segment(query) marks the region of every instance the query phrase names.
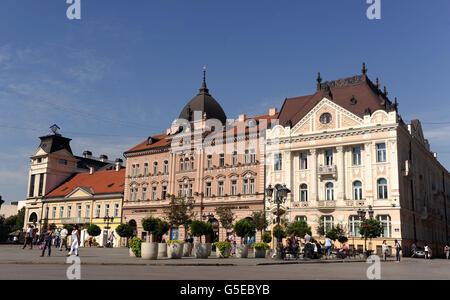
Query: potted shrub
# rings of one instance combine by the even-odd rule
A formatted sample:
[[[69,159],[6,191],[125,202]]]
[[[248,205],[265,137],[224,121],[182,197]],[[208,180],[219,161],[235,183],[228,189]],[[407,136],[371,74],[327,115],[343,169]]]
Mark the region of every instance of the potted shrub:
[[[266,254],[266,251],[269,250],[269,245],[266,243],[263,242],[259,243],[255,243],[250,246],[255,249],[255,258],[265,258]]]
[[[117,226],[116,230],[115,230],[118,235],[122,238],[126,238],[126,244],[128,247],[128,239],[133,236],[133,231],[131,227],[128,223],[121,223],[121,224]]]
[[[272,241],[272,237],[271,232],[264,232],[262,235],[262,241],[267,244],[270,244]],[[266,256],[270,257],[270,246],[269,249],[266,250]]]
[[[171,227],[171,226],[168,222],[158,219],[157,218],[158,222],[157,224],[156,231],[153,233],[157,236],[156,237],[158,244],[158,256],[161,257],[167,257],[167,243],[166,243],[162,241],[162,237],[168,232]]]
[[[158,233],[157,229],[159,221],[158,219],[151,217],[142,219],[142,225],[144,230],[151,234],[151,238],[152,242],[144,242],[141,249],[142,253],[142,259],[151,260],[156,260],[158,255],[158,243],[154,242],[153,243],[155,233]]]
[[[217,258],[227,258],[230,256],[231,250],[231,243],[226,241],[221,241],[223,242],[215,242],[214,245],[215,245],[217,250],[216,251]]]
[[[199,237],[200,241],[200,243],[194,243],[194,253],[196,258],[208,258],[207,248],[207,244],[206,243],[202,243],[202,237],[204,234],[208,225],[204,222],[199,220],[195,220],[191,222],[190,227],[192,233],[195,237]]]
[[[93,237],[96,237],[100,235],[102,231],[100,227],[94,224],[92,224],[88,226],[87,231],[88,234]]]
[[[211,254],[212,250],[212,244],[210,239],[211,235],[213,232],[213,228],[211,223],[207,222],[205,222],[205,228],[203,234],[205,237],[205,241],[207,252],[207,254],[208,258]]]
[[[174,240],[170,240],[172,241],[167,241],[167,250],[168,258],[173,259],[179,259],[183,256],[184,242],[185,241]]]
[[[142,255],[142,250],[141,252],[143,240],[139,238],[134,238],[130,240],[130,248],[135,257],[141,257]]]
[[[248,249],[247,244],[244,243],[244,237],[247,237],[255,235],[255,226],[252,221],[251,221],[247,219],[242,219],[238,221],[237,221],[234,226],[234,232],[235,230],[237,236],[241,237],[241,243],[240,245],[236,245],[236,257],[241,258],[247,258],[248,256]]]

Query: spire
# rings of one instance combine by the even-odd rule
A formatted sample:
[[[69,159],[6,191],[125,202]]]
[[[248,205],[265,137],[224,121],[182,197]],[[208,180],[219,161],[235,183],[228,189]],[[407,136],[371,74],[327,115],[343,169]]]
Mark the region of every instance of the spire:
[[[361,70],[363,75],[367,75],[366,74],[368,70],[367,70],[365,62],[363,62],[363,66],[362,70]]]
[[[202,87],[200,89],[200,94],[208,94],[209,92],[209,91],[206,84],[206,66],[204,66],[203,69],[203,80]]]
[[[321,86],[322,79],[319,71],[318,74],[316,81],[317,79],[317,90],[320,90]]]
[[[387,96],[388,94],[386,86],[384,86],[384,95]]]
[[[378,76],[376,79],[376,83],[375,85],[379,90],[380,85]]]

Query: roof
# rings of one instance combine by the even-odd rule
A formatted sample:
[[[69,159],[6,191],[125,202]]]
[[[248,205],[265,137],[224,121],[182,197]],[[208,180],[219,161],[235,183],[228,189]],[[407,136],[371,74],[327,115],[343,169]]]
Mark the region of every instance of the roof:
[[[366,75],[358,75],[352,77],[326,82],[320,85],[314,94],[291,98],[286,99],[280,112],[279,121],[281,125],[286,126],[290,124],[293,126],[296,124],[325,97],[353,113],[363,119],[365,114],[373,112],[380,109],[388,111],[397,108],[387,97],[387,94],[378,89],[378,85],[373,84]]]
[[[49,135],[40,137],[41,141],[40,148],[47,153],[51,153],[56,152],[63,149],[67,150],[68,152],[72,154],[72,149],[71,151],[70,143],[71,139],[69,138],[64,137],[59,134],[53,134]]]
[[[76,173],[56,188],[46,195],[46,198],[57,197],[64,197],[70,194],[75,188],[81,188],[91,190],[95,194],[102,194],[123,193],[125,180],[125,168],[123,168],[118,171],[113,170],[109,171],[104,171],[94,172],[93,174],[87,173]]]

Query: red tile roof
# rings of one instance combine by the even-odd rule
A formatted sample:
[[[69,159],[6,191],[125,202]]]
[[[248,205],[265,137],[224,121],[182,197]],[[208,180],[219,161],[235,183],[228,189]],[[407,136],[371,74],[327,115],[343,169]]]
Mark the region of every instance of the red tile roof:
[[[122,170],[116,171],[114,170],[94,172],[92,175],[88,173],[79,173],[70,178],[46,195],[47,198],[54,197],[62,197],[66,196],[72,192],[76,187],[88,188],[92,190],[94,194],[102,194],[119,193],[123,193],[124,189],[125,177],[125,168],[120,169]]]

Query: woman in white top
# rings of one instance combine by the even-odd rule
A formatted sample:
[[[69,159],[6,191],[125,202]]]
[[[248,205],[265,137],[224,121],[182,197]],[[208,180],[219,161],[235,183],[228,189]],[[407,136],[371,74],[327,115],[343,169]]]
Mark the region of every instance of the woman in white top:
[[[389,245],[388,247],[387,243],[385,239],[382,244],[382,247],[383,257],[386,262],[387,258],[389,250]]]
[[[72,232],[72,242],[70,251],[67,256],[69,256],[71,255],[74,250],[77,257],[78,256],[79,256],[78,248],[79,246],[80,238],[80,234],[78,230],[78,226],[76,224]]]

